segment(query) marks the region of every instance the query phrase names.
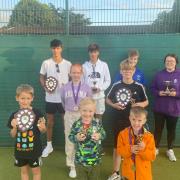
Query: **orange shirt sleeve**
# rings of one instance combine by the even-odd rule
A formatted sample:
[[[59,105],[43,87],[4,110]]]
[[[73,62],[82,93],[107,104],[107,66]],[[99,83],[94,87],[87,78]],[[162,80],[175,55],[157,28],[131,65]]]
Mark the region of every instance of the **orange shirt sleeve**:
[[[117,149],[117,154],[125,158],[127,158],[131,157],[131,153],[132,155],[130,145],[128,142],[128,138],[127,140],[128,136],[126,129],[127,130],[126,128],[124,131],[120,132],[118,136]]]

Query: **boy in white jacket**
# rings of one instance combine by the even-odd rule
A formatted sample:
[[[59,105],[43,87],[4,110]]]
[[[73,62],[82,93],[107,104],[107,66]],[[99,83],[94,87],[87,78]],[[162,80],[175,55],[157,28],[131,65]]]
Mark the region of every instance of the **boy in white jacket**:
[[[98,119],[102,119],[102,116],[105,111],[105,95],[104,91],[110,86],[111,80],[109,69],[107,63],[100,60],[99,58],[100,50],[98,45],[96,44],[90,44],[88,47],[88,49],[90,60],[85,62],[83,65],[84,77],[84,79],[85,83],[89,85],[92,89],[93,94],[92,97],[96,102],[96,112],[95,117]]]

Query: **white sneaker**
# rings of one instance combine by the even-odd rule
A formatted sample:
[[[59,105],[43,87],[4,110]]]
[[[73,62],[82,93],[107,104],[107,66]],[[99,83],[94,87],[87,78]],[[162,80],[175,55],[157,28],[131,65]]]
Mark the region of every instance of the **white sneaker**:
[[[53,152],[53,147],[51,146],[52,147],[46,146],[42,153],[42,156],[40,157],[48,157],[49,154]]]
[[[70,168],[69,177],[72,178],[76,178],[77,174],[76,175],[76,170],[73,166],[73,168]]]
[[[173,150],[171,149],[170,149],[166,151],[166,155],[167,155],[170,161],[174,161],[175,163],[176,159],[176,158]]]
[[[159,150],[160,149],[156,148],[155,153],[156,156],[159,155]]]
[[[115,172],[107,179],[110,180],[121,180],[121,176]]]

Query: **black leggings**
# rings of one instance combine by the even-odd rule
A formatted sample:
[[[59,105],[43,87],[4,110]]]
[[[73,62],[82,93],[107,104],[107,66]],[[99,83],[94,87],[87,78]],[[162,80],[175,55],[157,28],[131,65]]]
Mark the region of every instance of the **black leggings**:
[[[168,149],[172,149],[174,144],[176,130],[176,126],[178,118],[179,117],[175,117],[163,114],[164,113],[160,113],[154,112],[155,123],[155,127],[154,136],[156,148],[159,148],[159,146],[163,130],[165,122],[166,120],[167,136]]]

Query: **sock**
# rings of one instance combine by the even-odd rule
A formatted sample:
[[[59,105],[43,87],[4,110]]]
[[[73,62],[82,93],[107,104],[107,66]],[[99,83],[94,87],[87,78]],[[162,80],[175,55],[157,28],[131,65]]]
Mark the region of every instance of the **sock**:
[[[48,141],[47,143],[47,147],[52,147],[52,141]]]

